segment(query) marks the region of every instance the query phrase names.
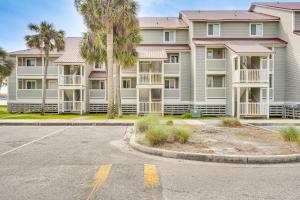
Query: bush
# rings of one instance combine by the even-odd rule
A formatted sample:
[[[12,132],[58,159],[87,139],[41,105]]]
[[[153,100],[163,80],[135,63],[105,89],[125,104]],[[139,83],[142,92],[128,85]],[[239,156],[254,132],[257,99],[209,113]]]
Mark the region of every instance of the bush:
[[[182,144],[187,142],[190,137],[192,133],[192,131],[190,129],[178,127],[173,127],[168,130],[169,131],[168,140],[170,142],[180,142]]]
[[[160,124],[160,117],[153,115],[149,115],[145,117],[139,121],[138,120],[137,127],[140,132],[146,132],[149,128],[158,124]]]
[[[290,126],[291,127],[282,128],[280,131],[281,134],[284,140],[290,142],[295,142],[300,141],[299,138],[299,132],[296,127]]]
[[[168,136],[166,132],[166,127],[163,125],[159,125],[161,124],[150,127],[149,128],[147,132],[145,138],[146,136],[147,141],[149,142],[151,146],[159,145],[160,144],[164,144],[167,140]]]
[[[185,112],[182,116],[183,119],[191,119],[192,117],[191,113],[189,112]]]
[[[174,125],[173,121],[171,120],[170,120],[166,122],[166,125],[170,126]]]
[[[222,121],[221,125],[225,127],[241,127],[242,125],[238,119],[234,118],[223,118]]]

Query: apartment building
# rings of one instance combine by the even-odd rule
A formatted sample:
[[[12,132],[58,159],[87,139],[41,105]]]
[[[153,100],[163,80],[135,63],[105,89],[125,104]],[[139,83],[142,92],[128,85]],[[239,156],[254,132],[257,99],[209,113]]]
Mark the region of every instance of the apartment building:
[[[138,48],[139,60],[136,65],[126,69],[122,69],[120,83],[115,83],[121,85],[122,107],[125,114],[146,114],[150,113],[167,114],[181,114],[191,108],[201,110],[204,115],[213,116],[260,117],[267,118],[271,116],[300,117],[299,105],[300,101],[300,2],[298,3],[253,3],[248,11],[181,11],[178,17],[162,17],[140,18],[140,27],[143,40]],[[66,41],[66,49],[62,52],[51,52],[50,65],[48,69],[46,103],[48,112],[63,113],[101,113],[107,111],[107,94],[105,65],[96,63],[92,66],[86,64],[80,55],[80,38],[68,37]],[[41,104],[44,57],[38,49],[28,49],[9,53],[16,63],[16,68],[9,79],[8,94],[8,111],[13,112],[39,112]]]

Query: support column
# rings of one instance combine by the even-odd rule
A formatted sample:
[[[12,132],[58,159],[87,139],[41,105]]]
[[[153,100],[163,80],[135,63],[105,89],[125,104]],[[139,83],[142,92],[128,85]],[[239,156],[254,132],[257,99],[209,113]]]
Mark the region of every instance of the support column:
[[[237,89],[237,118],[240,119],[240,86],[238,86]]]

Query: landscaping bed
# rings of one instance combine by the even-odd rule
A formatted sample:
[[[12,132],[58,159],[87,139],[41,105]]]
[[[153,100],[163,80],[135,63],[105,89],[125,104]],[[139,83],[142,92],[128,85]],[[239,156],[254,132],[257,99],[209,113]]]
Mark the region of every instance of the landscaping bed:
[[[291,141],[281,133],[279,133],[252,126],[237,124],[224,125],[220,122],[215,124],[212,123],[201,126],[187,126],[169,125],[181,129],[188,129],[190,133],[185,142],[173,140],[168,141],[168,138],[173,134],[167,132],[172,129],[167,125],[165,125],[165,129],[163,134],[167,135],[163,142],[158,142],[157,144],[153,144],[153,142],[149,142],[147,135],[150,133],[146,131],[140,131],[137,137],[140,144],[157,148],[181,152],[200,153],[206,154],[229,155],[279,155],[296,154],[300,153],[300,142],[295,140]],[[158,133],[156,133],[156,137],[159,138]]]

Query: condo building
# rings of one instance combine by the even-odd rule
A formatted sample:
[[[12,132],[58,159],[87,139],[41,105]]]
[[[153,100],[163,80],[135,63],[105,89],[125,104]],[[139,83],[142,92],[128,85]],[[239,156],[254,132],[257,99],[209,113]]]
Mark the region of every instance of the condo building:
[[[124,113],[142,115],[152,113],[165,115],[170,114],[181,114],[192,108],[201,111],[203,115],[210,116],[259,117],[267,118],[271,116],[284,117],[300,117],[300,2],[298,3],[253,3],[248,10],[237,11],[233,10],[212,11],[196,10],[180,12],[178,17],[159,17],[139,18],[141,33],[143,40],[137,49],[139,56],[138,63],[130,68],[122,68],[121,75],[121,84],[122,107]],[[46,111],[53,113],[105,113],[107,109],[107,99],[106,66],[100,62],[89,66],[80,55],[80,37],[66,37],[65,42],[67,47],[61,52],[51,51],[46,83]],[[45,63],[44,55],[37,49],[27,49],[9,53],[11,58],[15,61],[16,66],[8,81],[8,112],[39,112],[41,108],[43,70]]]

